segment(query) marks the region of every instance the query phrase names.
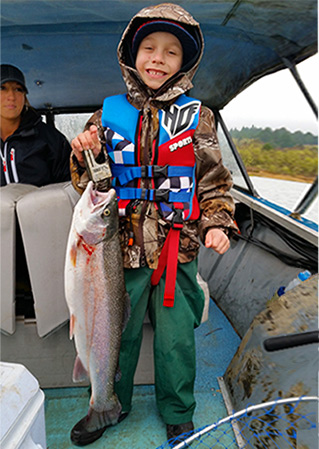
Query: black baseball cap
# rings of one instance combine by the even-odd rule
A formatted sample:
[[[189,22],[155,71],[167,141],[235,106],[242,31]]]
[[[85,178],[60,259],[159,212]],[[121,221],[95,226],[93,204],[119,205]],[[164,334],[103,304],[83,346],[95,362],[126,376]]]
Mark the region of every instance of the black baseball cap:
[[[0,68],[1,70],[1,85],[9,81],[14,81],[18,83],[22,86],[26,93],[28,93],[28,90],[26,86],[25,79],[25,78],[22,72],[16,67],[12,65],[6,64],[1,64]]]

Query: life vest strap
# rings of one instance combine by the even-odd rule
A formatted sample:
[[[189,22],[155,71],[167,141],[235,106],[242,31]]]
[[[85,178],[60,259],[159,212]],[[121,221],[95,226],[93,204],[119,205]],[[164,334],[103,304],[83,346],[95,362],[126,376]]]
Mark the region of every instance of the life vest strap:
[[[126,187],[122,188],[115,186],[116,193],[120,199],[125,200],[137,199],[153,201],[158,202],[178,202],[185,203],[190,201],[192,192],[188,191],[181,190],[176,192],[171,191],[168,189],[150,189],[142,188]]]
[[[194,167],[190,166],[172,166],[166,165],[162,166],[158,165],[146,165],[133,167],[129,167],[122,165],[112,164],[112,172],[113,176],[117,178],[121,186],[126,184],[134,179],[143,178],[151,178],[155,179],[161,177],[171,178],[172,177],[193,177]]]
[[[182,209],[175,209],[175,214],[172,222],[172,226],[168,234],[160,255],[157,269],[153,273],[151,277],[151,284],[154,286],[158,284],[166,267],[166,278],[164,294],[163,306],[168,307],[174,307],[174,302],[176,281],[178,258],[179,243],[180,237],[180,232],[183,227],[183,221],[182,219],[183,213]]]

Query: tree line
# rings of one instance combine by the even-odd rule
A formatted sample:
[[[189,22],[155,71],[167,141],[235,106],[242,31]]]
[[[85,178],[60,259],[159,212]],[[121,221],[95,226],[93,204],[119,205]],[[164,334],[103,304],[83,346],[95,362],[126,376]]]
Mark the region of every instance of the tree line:
[[[291,134],[292,139],[295,139],[292,146],[292,141],[285,146],[283,146],[284,139],[282,138],[280,145],[275,143],[276,139],[265,140],[266,133],[261,133],[258,138],[248,137],[251,130],[251,135],[256,135],[257,128],[242,128],[241,138],[232,130],[231,135],[245,165],[249,175],[272,176],[298,180],[312,181],[316,177],[318,170],[318,146],[317,139],[310,139],[310,136],[315,137],[310,133],[290,133],[286,130],[287,135]],[[276,131],[269,130],[278,137],[277,129]],[[299,134],[304,137],[302,141]],[[263,140],[259,137],[263,135]],[[284,137],[285,133],[280,134]]]
[[[239,141],[243,139],[255,139],[260,141],[266,143],[273,148],[289,148],[298,146],[309,145],[317,145],[318,137],[311,133],[310,132],[304,133],[300,131],[292,132],[283,127],[279,129],[274,130],[268,127],[266,128],[260,128],[253,126],[249,128],[243,126],[241,130],[231,129],[230,132],[231,136]]]

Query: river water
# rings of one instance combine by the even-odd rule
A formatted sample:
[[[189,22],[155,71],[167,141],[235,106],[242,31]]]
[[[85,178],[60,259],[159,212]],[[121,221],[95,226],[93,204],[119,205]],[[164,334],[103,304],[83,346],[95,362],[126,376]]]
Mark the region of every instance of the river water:
[[[312,184],[270,178],[256,177],[251,177],[253,184],[260,196],[276,204],[291,210],[296,206]],[[317,223],[318,223],[318,196],[304,215],[304,217]]]

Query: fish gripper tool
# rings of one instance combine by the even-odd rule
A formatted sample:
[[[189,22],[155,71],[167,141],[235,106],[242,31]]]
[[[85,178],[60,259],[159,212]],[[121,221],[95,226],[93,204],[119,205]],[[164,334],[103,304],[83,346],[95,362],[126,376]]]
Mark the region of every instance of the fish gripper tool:
[[[112,174],[108,160],[108,156],[105,149],[103,147],[98,159],[105,159],[101,162],[96,162],[92,149],[84,150],[83,153],[84,159],[87,171],[89,178],[93,183],[97,191],[108,191],[111,186],[111,182]]]

